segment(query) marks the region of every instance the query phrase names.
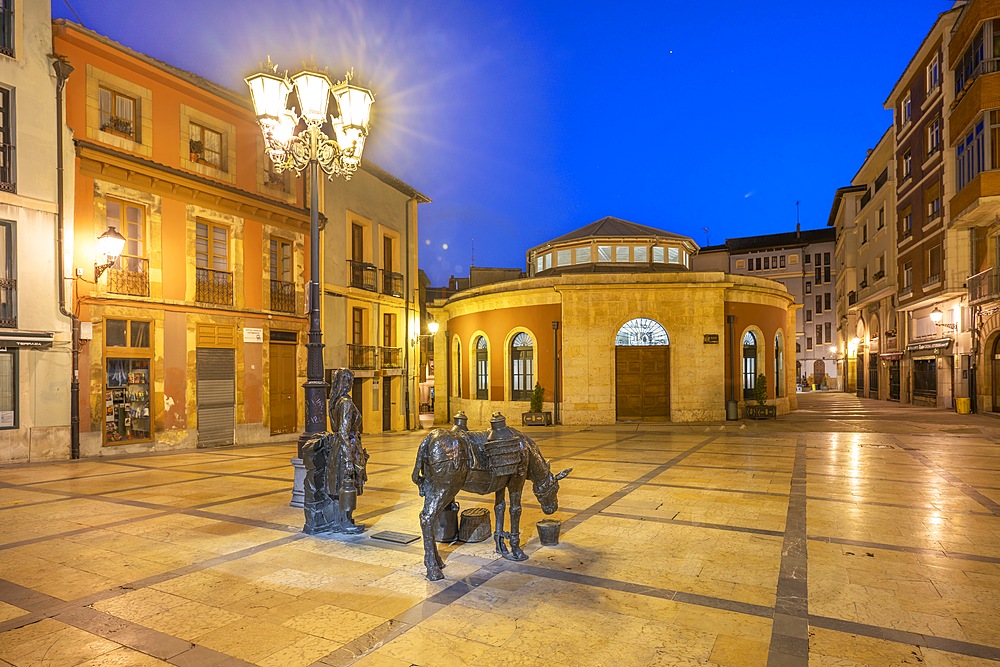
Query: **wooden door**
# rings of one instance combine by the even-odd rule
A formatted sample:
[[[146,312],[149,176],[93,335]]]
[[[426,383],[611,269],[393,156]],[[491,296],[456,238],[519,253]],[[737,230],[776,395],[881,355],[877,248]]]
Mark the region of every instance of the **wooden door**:
[[[669,421],[669,346],[620,346],[616,348],[616,411],[618,421]]]
[[[382,379],[382,428],[383,432],[392,431],[392,426],[391,402],[392,396],[392,380],[389,376]]]
[[[282,344],[272,343],[269,347],[270,370],[269,375],[270,433],[274,435],[295,432],[297,425],[296,390],[296,346],[292,344]]]

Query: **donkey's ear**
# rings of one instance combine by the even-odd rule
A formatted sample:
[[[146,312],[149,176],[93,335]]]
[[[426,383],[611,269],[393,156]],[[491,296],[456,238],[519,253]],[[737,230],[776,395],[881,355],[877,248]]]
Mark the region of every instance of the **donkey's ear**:
[[[574,468],[568,468],[555,475],[554,479],[557,481],[562,479],[566,477],[573,469]]]

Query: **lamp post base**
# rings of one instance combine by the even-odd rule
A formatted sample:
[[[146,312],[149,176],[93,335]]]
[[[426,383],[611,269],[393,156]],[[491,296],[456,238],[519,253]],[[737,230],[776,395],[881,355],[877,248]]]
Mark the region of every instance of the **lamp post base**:
[[[293,485],[292,496],[290,506],[296,508],[303,508],[305,496],[304,493],[304,483],[306,472],[302,457],[293,457],[290,461],[293,467]]]

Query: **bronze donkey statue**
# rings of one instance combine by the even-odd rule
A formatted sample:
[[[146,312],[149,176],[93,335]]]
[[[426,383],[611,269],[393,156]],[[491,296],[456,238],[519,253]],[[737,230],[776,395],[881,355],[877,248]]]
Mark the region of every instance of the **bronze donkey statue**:
[[[521,494],[526,478],[531,480],[533,491],[546,516],[558,510],[557,494],[560,482],[572,469],[553,475],[548,462],[542,456],[535,442],[517,430],[507,427],[503,416],[495,412],[488,431],[467,431],[461,423],[453,429],[434,429],[419,445],[412,478],[425,500],[420,519],[424,548],[424,559],[428,580],[443,579],[442,569],[443,565],[434,538],[434,527],[442,510],[452,503],[459,490],[480,494],[495,493],[496,528],[494,535],[497,553],[510,560],[520,561],[527,558],[520,545]],[[510,532],[504,532],[505,493],[509,496]],[[510,543],[509,552],[506,543],[508,538]]]

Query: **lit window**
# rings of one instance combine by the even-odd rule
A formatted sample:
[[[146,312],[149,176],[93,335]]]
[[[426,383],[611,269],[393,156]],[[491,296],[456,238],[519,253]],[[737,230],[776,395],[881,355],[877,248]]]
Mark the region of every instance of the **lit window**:
[[[137,99],[107,88],[99,87],[99,130],[137,141]]]
[[[225,166],[223,158],[224,151],[223,146],[223,137],[222,133],[207,127],[191,122],[189,128],[191,161],[207,165],[225,171]]]
[[[525,401],[530,399],[534,387],[533,364],[533,341],[528,333],[520,332],[514,338],[511,343],[511,400]]]

